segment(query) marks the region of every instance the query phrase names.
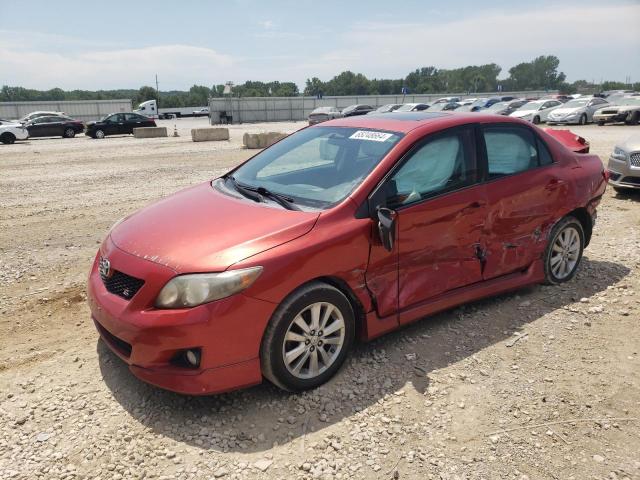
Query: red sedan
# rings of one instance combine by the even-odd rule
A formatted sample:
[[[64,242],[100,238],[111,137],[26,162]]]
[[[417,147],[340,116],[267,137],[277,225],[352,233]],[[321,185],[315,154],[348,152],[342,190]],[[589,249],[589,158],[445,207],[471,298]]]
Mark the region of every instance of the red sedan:
[[[607,178],[599,157],[572,152],[552,136],[525,122],[504,116],[418,112],[360,116],[334,120],[300,130],[254,156],[224,176],[187,189],[144,208],[116,224],[101,245],[90,274],[88,289],[92,317],[103,340],[142,380],[169,390],[191,394],[212,394],[260,383],[264,377],[285,390],[297,391],[316,387],[331,378],[343,363],[355,338],[367,340],[456,305],[536,283],[561,284],[575,276],[584,249],[588,245]]]

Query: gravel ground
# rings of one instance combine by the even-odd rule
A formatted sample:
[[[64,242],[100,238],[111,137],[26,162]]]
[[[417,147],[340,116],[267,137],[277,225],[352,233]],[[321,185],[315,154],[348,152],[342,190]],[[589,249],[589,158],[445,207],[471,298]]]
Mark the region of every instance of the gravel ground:
[[[247,478],[514,479],[640,479],[640,293],[640,195],[619,196],[609,189],[600,208],[598,224],[576,279],[561,287],[538,286],[464,306],[433,317],[368,344],[359,344],[335,380],[314,391],[292,396],[266,384],[243,391],[211,397],[186,397],[159,390],[137,380],[98,339],[86,306],[85,281],[94,253],[110,225],[127,213],[183,187],[214,177],[251,155],[240,147],[243,131],[294,131],[303,123],[232,126],[230,142],[192,143],[187,130],[205,119],[159,122],[178,129],[180,137],[142,140],[122,136],[96,141],[85,138],[32,140],[0,149],[0,479],[175,479]],[[640,127],[572,127],[592,142],[592,151],[605,160],[615,143]]]

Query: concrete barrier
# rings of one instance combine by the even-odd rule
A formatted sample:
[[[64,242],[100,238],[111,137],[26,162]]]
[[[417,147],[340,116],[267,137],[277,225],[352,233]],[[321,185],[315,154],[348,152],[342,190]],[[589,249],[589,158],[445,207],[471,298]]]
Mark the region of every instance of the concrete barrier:
[[[207,141],[218,141],[229,140],[229,128],[196,128],[191,130],[192,141],[196,142]]]
[[[287,136],[287,134],[279,132],[264,132],[262,133],[245,133],[243,136],[243,142],[244,146],[248,149],[258,149],[265,148],[269,146],[283,138]]]
[[[133,134],[135,138],[146,138],[163,137],[167,137],[167,127],[142,127],[133,129]]]

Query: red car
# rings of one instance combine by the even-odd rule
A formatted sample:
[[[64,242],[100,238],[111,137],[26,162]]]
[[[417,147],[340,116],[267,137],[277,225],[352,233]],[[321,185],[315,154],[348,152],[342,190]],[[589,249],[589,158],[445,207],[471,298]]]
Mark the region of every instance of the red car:
[[[292,392],[316,387],[331,378],[341,366],[355,338],[368,340],[455,305],[537,283],[560,284],[573,278],[589,241],[607,178],[598,156],[574,153],[545,132],[521,120],[495,115],[417,112],[343,118],[302,129],[261,152],[222,177],[191,187],[151,205],[115,224],[101,246],[90,272],[88,290],[92,317],[103,340],[140,379],[166,389],[189,394],[213,394],[260,383],[263,377]]]

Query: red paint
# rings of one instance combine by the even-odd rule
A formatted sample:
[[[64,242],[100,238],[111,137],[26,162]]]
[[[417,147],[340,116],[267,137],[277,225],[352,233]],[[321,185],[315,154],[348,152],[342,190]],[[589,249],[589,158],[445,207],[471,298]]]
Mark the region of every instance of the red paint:
[[[189,394],[219,393],[261,382],[259,351],[263,332],[278,304],[301,284],[323,277],[349,290],[362,309],[361,339],[370,339],[428,315],[465,302],[539,282],[544,278],[541,259],[551,227],[566,214],[581,207],[593,216],[606,184],[601,161],[594,155],[575,154],[549,134],[515,118],[475,114],[448,114],[435,119],[417,121],[365,116],[338,119],[321,124],[397,131],[405,135],[363,182],[341,203],[320,213],[292,211],[229,197],[214,190],[208,182],[185,190],[141,210],[116,226],[104,241],[89,276],[88,291],[92,317],[99,324],[102,337],[140,379],[163,388]],[[412,145],[429,135],[460,124],[515,123],[534,130],[547,144],[555,162],[549,165],[448,193],[397,211],[397,241],[391,253],[382,248],[374,220],[355,216],[372,191]],[[154,308],[154,300],[164,284],[177,274],[220,271],[262,265],[263,273],[252,286],[240,294],[190,309],[162,310]],[[108,257],[112,268],[146,281],[138,293],[129,301],[107,292],[98,272],[98,257]],[[170,363],[177,351],[192,347],[202,348],[201,368],[190,370]],[[133,346],[129,356],[117,343],[121,340]],[[485,254],[481,264],[478,249]]]

